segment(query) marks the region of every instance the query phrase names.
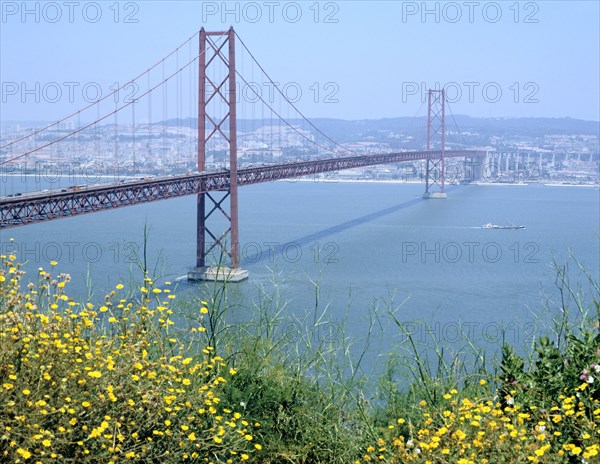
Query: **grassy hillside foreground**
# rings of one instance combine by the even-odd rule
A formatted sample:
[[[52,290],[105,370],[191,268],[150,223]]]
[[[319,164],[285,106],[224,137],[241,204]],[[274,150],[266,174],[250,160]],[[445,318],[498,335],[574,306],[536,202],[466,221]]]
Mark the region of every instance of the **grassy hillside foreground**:
[[[479,351],[470,370],[458,355],[449,364],[444,353],[433,345],[437,360],[425,359],[408,333],[407,341],[414,349],[410,358],[390,359],[389,370],[374,389],[364,389],[354,361],[348,362],[348,342],[341,329],[340,339],[314,344],[310,329],[290,335],[279,323],[283,307],[267,309],[245,324],[227,325],[227,293],[225,287],[191,306],[186,325],[173,320],[181,309],[168,283],[160,290],[148,276],[137,289],[127,291],[120,284],[98,304],[76,302],[67,295],[69,275],[53,275],[54,263],[34,277],[25,275],[15,256],[2,256],[0,271],[0,461],[10,463],[176,463],[180,462],[341,463],[363,462],[416,463],[600,463],[600,350],[598,285],[594,282],[595,300],[590,308],[577,307],[576,323],[564,314],[550,337],[538,337],[525,360],[509,345],[502,346],[502,359],[489,367]],[[398,381],[398,370],[413,376],[409,384]],[[272,307],[277,299],[266,296]]]

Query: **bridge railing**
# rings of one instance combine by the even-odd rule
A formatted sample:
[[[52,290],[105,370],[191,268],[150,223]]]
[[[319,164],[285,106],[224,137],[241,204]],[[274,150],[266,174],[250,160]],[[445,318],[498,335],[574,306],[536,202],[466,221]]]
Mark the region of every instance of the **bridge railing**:
[[[41,192],[0,199],[0,228],[6,228],[69,217],[138,204],[212,191],[228,191],[230,184],[230,171],[216,171],[106,184],[74,190],[64,189],[60,191]],[[238,169],[237,176],[239,185],[247,185],[361,167],[426,159],[439,156],[438,151],[419,151],[342,157]],[[445,151],[445,157],[460,157],[481,158],[485,156],[485,151]]]

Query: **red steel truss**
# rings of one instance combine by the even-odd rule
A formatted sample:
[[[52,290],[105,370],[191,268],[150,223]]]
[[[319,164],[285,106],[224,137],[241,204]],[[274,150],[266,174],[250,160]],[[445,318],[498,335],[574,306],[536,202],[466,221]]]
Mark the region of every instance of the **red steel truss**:
[[[235,44],[235,34],[232,28],[225,32],[207,32],[202,28],[199,35],[199,83],[198,106],[198,171],[202,172],[205,168],[206,147],[210,140],[219,138],[229,146],[229,169],[232,181],[228,183],[225,194],[218,198],[203,190],[198,192],[197,203],[197,242],[196,265],[199,268],[206,266],[206,257],[217,247],[222,254],[230,256],[232,268],[237,268],[239,261],[237,169],[236,91]],[[229,228],[217,236],[209,227],[209,218],[214,214],[223,214],[229,224]],[[222,78],[208,72],[220,64],[224,64],[227,70],[226,75]],[[216,113],[215,106],[227,108],[223,116]],[[211,38],[216,37],[226,37],[220,45]],[[229,198],[229,213],[225,209],[223,203]],[[208,235],[212,241],[211,245],[207,248],[205,243]],[[207,213],[206,199],[211,201],[210,209]],[[222,126],[229,125],[228,131]],[[223,50],[227,48],[227,56]],[[213,107],[213,114],[209,111]]]
[[[425,197],[428,197],[432,193],[444,194],[445,174],[445,90],[430,90],[428,92],[427,142],[427,150],[432,150],[432,146],[434,142],[441,142],[440,156],[437,158],[428,159],[426,163],[425,182],[426,182]]]
[[[156,178],[127,182],[113,183],[73,190],[26,194],[20,196],[0,199],[0,229],[69,217],[155,201],[196,194],[207,194],[213,191],[229,192],[232,184],[230,171],[218,171]],[[367,166],[419,160],[435,160],[440,158],[441,151],[420,151],[344,157],[279,164],[239,169],[235,178],[240,186]],[[457,157],[482,158],[486,156],[484,151],[445,151],[444,157]]]

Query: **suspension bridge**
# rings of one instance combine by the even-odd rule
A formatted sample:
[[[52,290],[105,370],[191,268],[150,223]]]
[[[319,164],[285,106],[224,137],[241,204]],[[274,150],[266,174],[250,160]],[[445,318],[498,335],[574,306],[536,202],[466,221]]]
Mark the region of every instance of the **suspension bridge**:
[[[0,197],[0,230],[188,195],[197,195],[197,223],[196,268],[188,274],[190,279],[225,279],[236,281],[247,277],[247,272],[239,268],[238,187],[248,185],[362,167],[422,160],[425,164],[425,198],[445,198],[445,159],[450,158],[463,158],[469,180],[479,178],[485,152],[472,150],[447,150],[445,119],[446,102],[444,90],[429,90],[427,94],[427,131],[425,149],[417,151],[394,151],[364,154],[348,148],[332,139],[301,113],[299,109],[285,96],[232,28],[226,31],[209,32],[202,29],[186,42],[198,37],[198,50],[181,66],[179,62],[179,47],[140,75],[89,105],[55,122],[22,135],[0,146],[0,167],[13,165],[19,161],[73,142],[83,136],[90,136],[93,130],[128,107],[132,114],[131,154],[136,155],[135,129],[135,109],[143,98],[147,98],[148,116],[152,116],[152,95],[197,65],[197,73],[190,81],[197,85],[197,117],[196,172],[111,182],[90,186],[79,186]],[[246,86],[278,122],[278,127],[283,127],[306,145],[312,144],[320,155],[313,159],[238,168],[237,89],[240,82]],[[299,115],[310,130],[302,130],[265,99],[236,68],[236,38],[286,103]],[[101,113],[100,106],[120,91],[140,81],[147,77],[146,90],[132,99],[121,104],[114,98],[115,107]],[[228,159],[227,168],[207,170],[207,157],[221,152]],[[221,215],[226,221],[226,230],[216,233],[209,221],[214,215]],[[177,60],[174,73],[165,73],[164,62],[174,55]],[[230,262],[215,266],[209,266],[210,257],[226,256]],[[73,129],[61,132],[53,129],[74,118]],[[97,112],[91,122],[81,122],[82,111]],[[162,74],[156,82],[151,82],[150,72],[162,66]],[[127,151],[119,147],[119,137],[115,137],[114,153]],[[119,130],[115,119],[114,130]]]

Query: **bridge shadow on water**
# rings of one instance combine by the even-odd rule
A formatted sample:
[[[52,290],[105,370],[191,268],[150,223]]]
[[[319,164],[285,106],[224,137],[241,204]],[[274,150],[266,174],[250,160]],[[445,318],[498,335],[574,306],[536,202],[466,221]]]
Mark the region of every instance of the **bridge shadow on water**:
[[[315,242],[350,229],[357,226],[362,225],[409,207],[426,200],[422,197],[418,197],[387,208],[338,224],[294,240],[273,246],[269,249],[256,252],[242,257],[241,265],[247,267],[282,255],[284,251],[291,247],[311,245]],[[449,186],[445,189],[447,193],[455,190],[458,186]]]

